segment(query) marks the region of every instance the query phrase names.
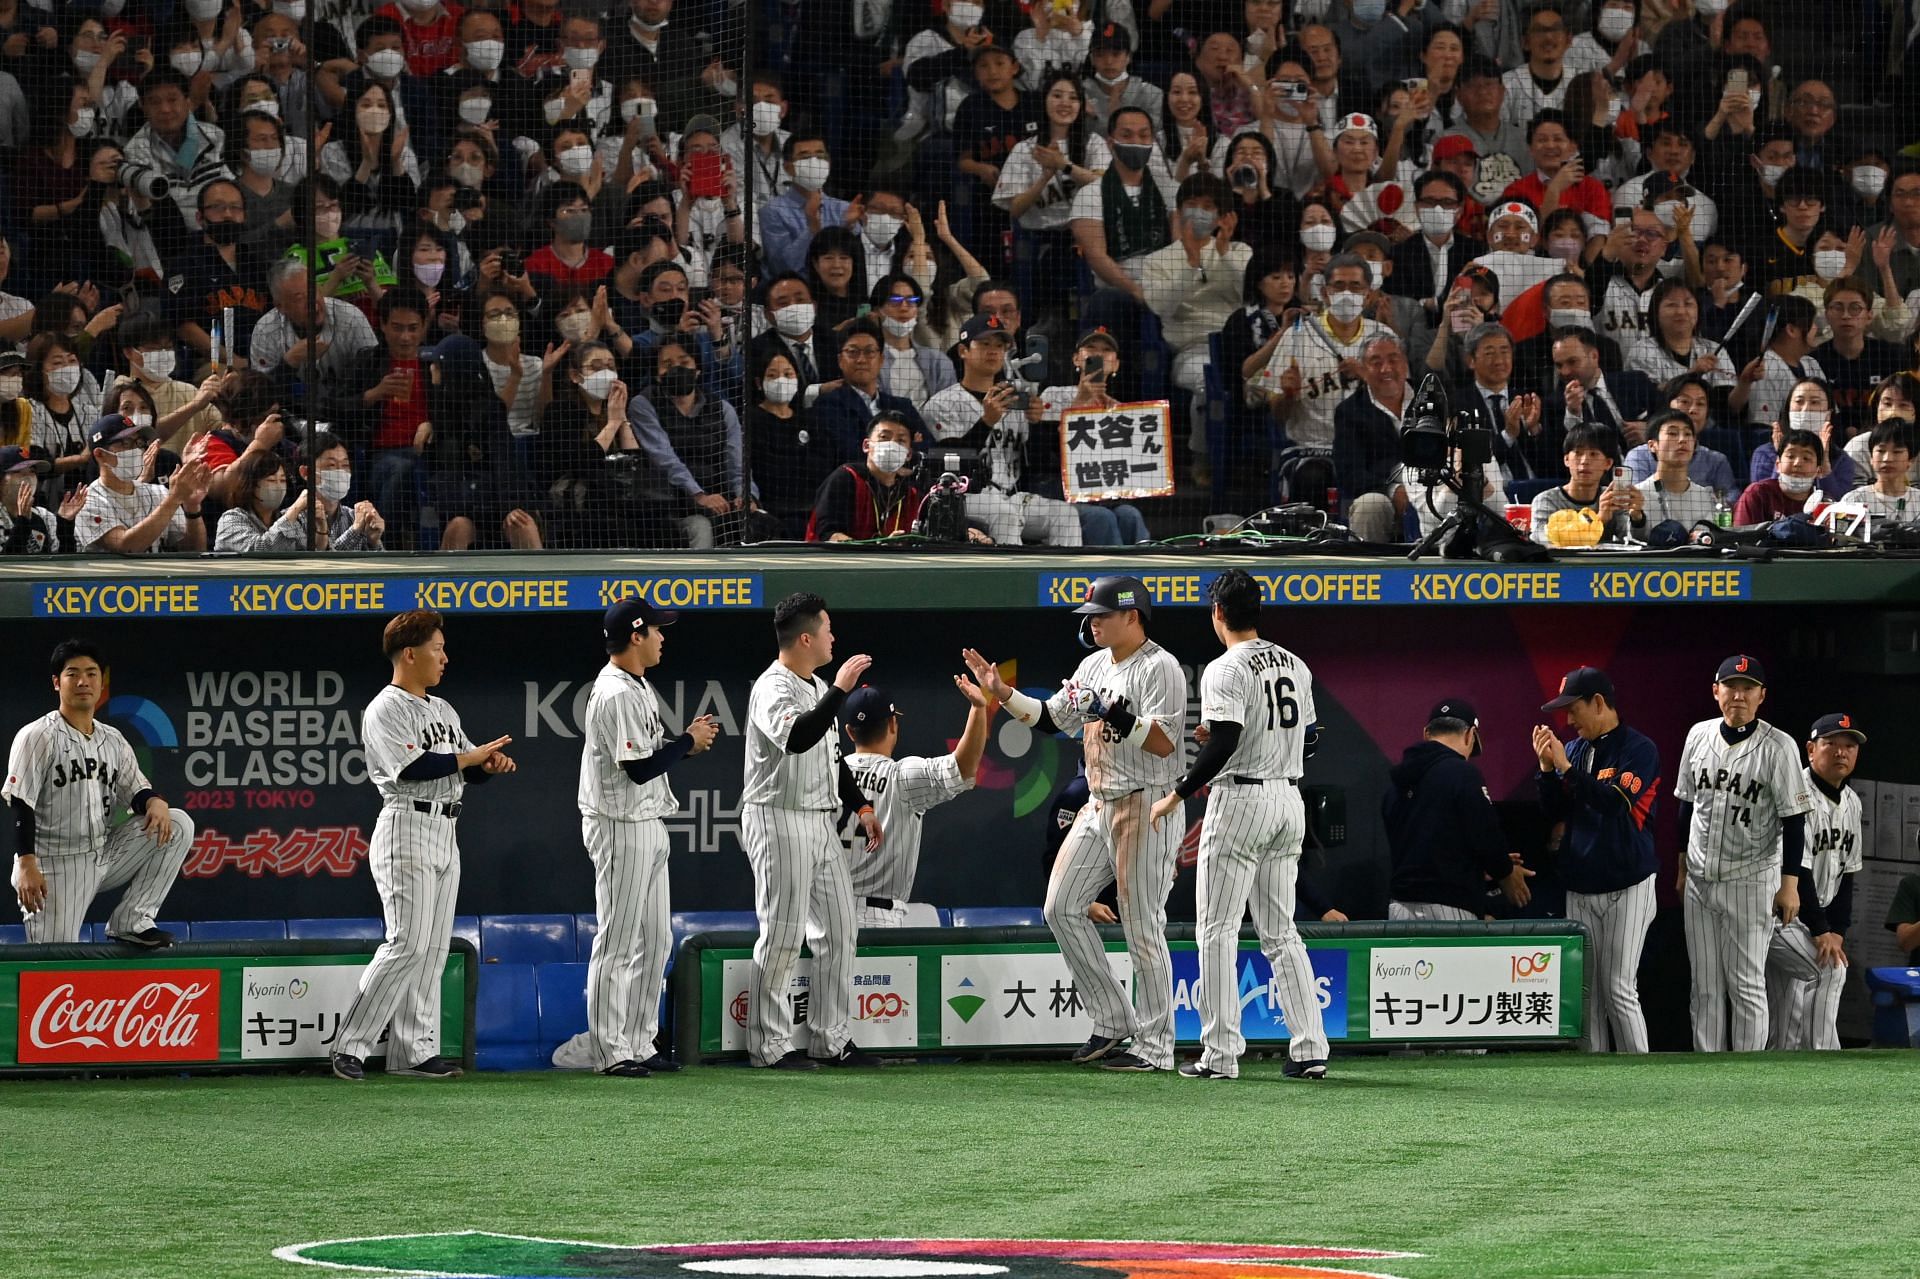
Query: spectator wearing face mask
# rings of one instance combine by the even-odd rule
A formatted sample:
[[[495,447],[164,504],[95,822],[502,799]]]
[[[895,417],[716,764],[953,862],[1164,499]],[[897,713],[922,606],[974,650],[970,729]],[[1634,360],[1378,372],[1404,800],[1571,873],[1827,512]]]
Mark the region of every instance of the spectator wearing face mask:
[[[350,453],[344,443],[329,432],[319,432],[310,442],[309,460],[299,467],[299,476],[306,486],[291,509],[299,526],[301,547],[310,545],[310,521],[315,506],[325,529],[318,549],[337,551],[382,551],[385,522],[371,502],[362,500],[349,507],[347,499],[352,489],[353,476]]]
[[[805,535],[808,542],[867,541],[909,533],[918,514],[923,494],[913,481],[909,425],[884,413],[873,419],[861,443],[862,458],[836,468],[821,485]]]
[[[494,120],[503,137],[528,136],[534,132],[529,83],[508,66],[508,50],[502,17],[484,9],[470,8],[460,17],[456,60],[440,74],[434,86],[440,90],[439,119],[450,128],[483,126]],[[515,48],[513,61],[517,63],[521,50]]]
[[[657,417],[654,423],[635,422],[634,431],[642,450],[688,507],[680,521],[689,546],[697,550],[737,542],[750,494],[743,459],[743,432],[732,404],[701,392],[697,344],[683,335],[671,335],[658,342],[652,353],[652,379],[648,398]]]
[[[145,479],[151,434],[117,413],[92,422],[87,438],[90,454],[99,468],[99,479],[89,486],[75,522],[78,551],[130,555],[169,551],[204,551],[209,541],[203,509],[209,478],[205,465],[196,460],[183,463],[164,486]]]
[[[1772,476],[1749,485],[1742,491],[1734,515],[1735,525],[1753,525],[1801,513],[1814,504],[1827,500],[1824,494],[1816,492],[1819,473],[1824,465],[1825,450],[1819,436],[1811,431],[1795,430],[1787,432],[1779,452],[1777,468]]]
[[[769,278],[764,290],[764,307],[773,327],[753,338],[749,351],[749,362],[760,361],[776,351],[786,356],[793,365],[801,384],[800,405],[811,406],[821,393],[821,383],[830,379],[837,366],[837,336],[816,320],[817,314],[810,288],[804,276],[792,271]]]
[[[536,289],[549,292],[561,287],[598,284],[612,274],[614,265],[611,255],[586,243],[593,227],[591,200],[584,188],[572,181],[559,181],[550,186],[542,196],[543,219],[551,229],[551,242],[526,257],[526,272]]]
[[[483,358],[487,372],[507,411],[509,432],[517,438],[538,435],[541,417],[552,396],[554,370],[565,360],[566,347],[549,344],[543,356],[529,349],[523,334],[523,321],[513,295],[497,290],[485,291],[479,299],[484,345]]]
[[[277,453],[252,453],[233,467],[232,503],[219,519],[213,550],[234,553],[295,552],[305,549],[305,530],[286,503],[289,487],[286,463]]]
[[[1173,350],[1173,382],[1194,394],[1192,429],[1188,441],[1197,456],[1204,457],[1205,392],[1204,377],[1211,335],[1219,331],[1241,303],[1246,268],[1253,255],[1252,247],[1235,239],[1235,200],[1231,189],[1223,180],[1204,173],[1187,178],[1177,193],[1177,240],[1149,256],[1141,279],[1149,303],[1162,322],[1162,337]]]
[[[767,269],[774,272],[798,271],[804,267],[806,251],[814,236],[826,226],[854,226],[863,217],[863,208],[823,193],[832,169],[825,140],[817,134],[797,130],[790,135],[785,146],[785,166],[793,185],[760,208],[758,215],[760,238]]]
[[[695,343],[703,376],[702,385],[709,395],[731,400],[740,389],[739,367],[724,346],[727,334],[719,304],[710,299],[693,303],[686,270],[677,261],[658,261],[640,275],[639,289],[648,306],[640,327],[632,335],[632,351],[644,355],[669,337],[680,337]]]
[[[411,127],[396,117],[393,91],[377,80],[357,75],[345,80],[346,104],[335,126],[336,135],[320,151],[318,169],[340,185],[347,226],[387,231],[410,219],[420,178],[418,161],[410,142]]]
[[[798,404],[800,383],[791,361],[783,354],[772,351],[754,365],[750,375],[748,397],[755,401],[744,424],[760,508],[778,523],[780,536],[786,540],[803,540],[820,484],[832,470],[833,462],[815,430],[810,412]]]
[[[69,337],[45,332],[28,344],[25,394],[30,402],[32,445],[40,455],[53,459],[54,473],[63,488],[72,486],[92,458],[86,432],[99,414],[101,399],[100,388],[83,369],[77,349]]]
[[[75,548],[74,517],[84,499],[81,489],[68,495],[57,514],[36,502],[40,479],[51,471],[51,464],[44,459],[33,458],[16,445],[0,446],[0,555],[71,553]]]
[[[222,326],[230,310],[234,322],[232,332],[222,332],[217,361],[224,367],[246,367],[253,325],[272,307],[265,286],[264,267],[238,243],[244,232],[245,206],[241,189],[231,180],[222,178],[207,183],[199,192],[198,211],[202,233],[197,247],[169,260],[166,286],[171,294],[167,311],[184,343],[203,358],[214,358],[213,332]]]
[[[32,403],[25,394],[28,364],[25,356],[17,351],[0,349],[0,446],[28,449],[32,443]]]
[[[884,276],[869,295],[872,311],[882,328],[884,365],[880,379],[882,390],[920,407],[933,395],[958,381],[951,361],[944,352],[918,340],[925,329],[919,321],[924,302],[920,284],[909,274],[898,272]]]

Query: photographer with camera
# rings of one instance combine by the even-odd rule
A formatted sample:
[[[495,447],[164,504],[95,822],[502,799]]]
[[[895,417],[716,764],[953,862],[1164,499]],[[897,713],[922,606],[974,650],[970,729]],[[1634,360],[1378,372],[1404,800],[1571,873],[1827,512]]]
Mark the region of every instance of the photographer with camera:
[[[883,411],[871,420],[862,444],[863,462],[840,465],[820,486],[805,537],[808,542],[864,541],[908,533],[919,513],[923,494],[914,482],[910,424],[895,412]]]
[[[223,161],[227,137],[221,129],[196,119],[191,111],[189,79],[170,66],[151,69],[140,81],[140,102],[147,122],[127,141],[118,181],[147,198],[171,197],[189,227],[195,227],[201,189],[216,178],[232,179],[234,175]],[[171,273],[177,271],[170,252],[181,246],[163,243],[159,247]]]
[[[1051,387],[1043,392],[1044,422],[1056,427],[1067,409],[1108,408],[1118,403],[1108,389],[1120,365],[1118,345],[1111,335],[1099,328],[1083,336],[1071,354],[1077,379],[1073,385]],[[1074,503],[1082,528],[1084,546],[1132,545],[1152,539],[1146,523],[1137,508],[1125,502]]]

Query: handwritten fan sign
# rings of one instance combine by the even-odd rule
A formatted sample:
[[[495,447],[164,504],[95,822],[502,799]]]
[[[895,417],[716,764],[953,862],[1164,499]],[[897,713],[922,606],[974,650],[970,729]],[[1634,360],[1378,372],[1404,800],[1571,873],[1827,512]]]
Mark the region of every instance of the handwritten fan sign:
[[[1171,443],[1170,404],[1162,400],[1097,408],[1067,408],[1062,415],[1062,481],[1067,502],[1144,498],[1171,495],[1175,488]]]

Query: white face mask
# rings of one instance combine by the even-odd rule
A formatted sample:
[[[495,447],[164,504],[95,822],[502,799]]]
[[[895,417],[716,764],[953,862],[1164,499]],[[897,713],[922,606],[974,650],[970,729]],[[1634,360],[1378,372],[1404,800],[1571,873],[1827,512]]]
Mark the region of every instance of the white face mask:
[[[76,50],[72,56],[72,63],[75,69],[83,78],[89,75],[94,67],[98,64],[100,55],[90,51]]]
[[[356,124],[363,133],[378,135],[384,133],[392,122],[391,112],[383,107],[372,106],[359,108],[356,112]]]
[[[1823,410],[1801,409],[1790,409],[1788,413],[1789,430],[1802,430],[1817,433],[1825,426],[1828,420],[1828,413]]]
[[[440,0],[401,0],[402,6],[418,14],[428,13],[438,6]]]
[[[269,483],[262,483],[256,490],[256,497],[259,504],[269,511],[277,511],[286,497],[287,487],[285,481],[276,481]]]
[[[481,72],[491,72],[498,69],[503,59],[505,47],[504,42],[499,40],[481,40],[465,43],[464,50],[468,65]]]
[[[271,8],[274,13],[297,22],[304,18],[306,10],[305,0],[273,0]]]
[[[170,54],[169,64],[179,73],[190,78],[198,73],[204,61],[204,53],[199,49]]]
[[[1585,244],[1578,238],[1553,237],[1548,241],[1548,255],[1556,259],[1569,262],[1577,260],[1581,255]]]
[[[1422,232],[1431,237],[1443,238],[1451,234],[1457,224],[1458,210],[1432,206],[1424,206],[1417,209],[1417,215]]]
[[[135,426],[143,429],[151,429],[153,425],[153,414],[145,412],[136,412],[128,415]]]
[[[601,52],[597,47],[569,47],[563,50],[563,57],[566,65],[572,70],[593,69],[596,65]]]
[[[1782,492],[1797,496],[1806,494],[1814,487],[1816,480],[1814,476],[1793,476],[1782,471],[1775,474]]]
[[[1367,264],[1369,272],[1369,279],[1370,287],[1377,291],[1382,287],[1384,276],[1384,267],[1380,263],[1369,261]]]
[[[1777,185],[1789,166],[1779,165],[1761,164],[1759,168],[1762,179],[1769,186]]]
[[[446,264],[442,262],[414,263],[413,271],[418,281],[424,286],[430,289],[437,287],[444,274]]]
[[[1366,299],[1364,295],[1350,292],[1338,292],[1330,295],[1327,300],[1327,311],[1338,321],[1343,324],[1350,324],[1359,318],[1365,309]]]
[[[904,225],[904,220],[896,215],[869,212],[866,216],[864,226],[864,234],[870,244],[877,249],[890,246]]]
[[[1575,308],[1550,309],[1549,316],[1549,325],[1553,328],[1575,327],[1589,329],[1593,329],[1593,317],[1588,311]]]
[[[162,381],[169,379],[175,370],[177,359],[175,351],[168,349],[142,352],[140,356],[141,371],[149,380]]]
[[[882,316],[882,322],[885,332],[889,335],[896,338],[910,338],[916,330],[917,322],[913,320],[899,320],[889,316]]]
[[[462,122],[473,125],[482,125],[492,117],[493,102],[490,98],[480,97],[462,100],[457,107],[457,112]]]
[[[492,342],[509,343],[518,339],[520,331],[520,322],[517,316],[508,314],[489,317],[483,323],[483,330],[487,339]]]
[[[479,188],[484,181],[484,168],[476,164],[466,163],[450,166],[449,176],[461,186],[468,188]]]
[[[453,211],[447,215],[445,228],[449,234],[458,236],[463,231],[466,225],[465,215],[458,211]]]
[[[189,17],[196,21],[204,21],[216,18],[220,15],[225,5],[226,0],[186,0],[185,7]]]
[[[1695,11],[1703,16],[1710,17],[1723,13],[1729,6],[1730,0],[1695,0]]]
[[[1597,23],[1598,34],[1605,40],[1617,42],[1631,31],[1635,21],[1633,11],[1613,8],[1607,8],[1602,10]]]
[[[1302,227],[1300,234],[1300,241],[1305,248],[1314,252],[1325,252],[1331,250],[1337,237],[1336,228],[1329,223]]]
[[[75,112],[75,118],[67,126],[70,133],[77,138],[86,138],[93,133],[96,122],[96,110],[91,107],[82,107]]]
[[[590,146],[579,145],[567,148],[558,153],[556,159],[561,172],[571,177],[585,176],[591,166],[594,153]]]
[[[657,117],[657,101],[650,98],[632,98],[621,103],[621,116],[624,121],[636,118],[651,119]]]
[[[0,400],[11,400],[19,398],[23,391],[23,378],[16,376],[10,377],[0,377]]]
[[[897,441],[887,440],[872,443],[869,447],[869,456],[873,468],[883,474],[894,474],[906,465],[910,454],[909,446]]]
[[[795,184],[808,191],[817,191],[823,188],[830,174],[830,162],[826,157],[812,156],[795,160],[792,165]]]
[[[1842,250],[1823,250],[1815,252],[1812,256],[1812,262],[1814,273],[1823,280],[1832,280],[1838,278],[1845,270],[1846,254]]]
[[[715,93],[725,98],[732,98],[736,96],[738,91],[738,83],[736,79],[729,77],[722,77],[714,81],[713,88]]]
[[[1885,188],[1888,178],[1888,171],[1873,165],[1863,165],[1852,169],[1848,182],[1856,193],[1867,199],[1877,199]]]
[[[340,236],[342,224],[342,213],[337,210],[315,212],[315,231],[318,238],[323,241],[335,240]]]
[[[52,370],[46,374],[46,382],[50,391],[65,396],[70,396],[80,386],[82,370],[77,364]]]
[[[800,337],[811,331],[815,321],[816,309],[813,303],[793,304],[775,311],[772,316],[776,329],[787,337]]]
[[[383,49],[370,54],[366,60],[366,69],[373,76],[385,79],[395,78],[406,69],[405,55],[402,51],[394,49]]]
[[[613,384],[618,380],[618,372],[613,369],[599,369],[585,374],[580,384],[583,391],[591,400],[604,401],[607,397]]]
[[[264,149],[249,149],[248,154],[249,168],[257,175],[271,176],[279,171],[283,157],[283,151],[279,148],[268,148]]]
[[[947,5],[947,16],[950,23],[963,29],[970,29],[978,26],[984,20],[985,10],[983,5],[964,0]]]
[[[1123,70],[1120,74],[1111,76],[1096,72],[1095,79],[1104,86],[1111,87],[1124,81],[1127,77],[1127,73]]]
[[[784,377],[764,379],[762,386],[764,399],[770,403],[783,404],[790,403],[797,395],[799,388],[798,378]]]
[[[352,481],[352,474],[350,470],[337,468],[318,472],[315,481],[315,487],[320,497],[329,502],[338,502],[344,499],[350,489]]]
[[[575,312],[561,316],[556,322],[556,329],[563,338],[571,342],[577,342],[586,338],[591,326],[591,316],[585,312]]]
[[[260,112],[278,119],[280,114],[278,101],[270,98],[263,98],[246,105],[242,110]]]
[[[755,136],[765,137],[778,134],[782,119],[782,109],[780,104],[771,102],[755,102],[751,108],[752,128]]]
[[[103,473],[109,473],[116,479],[123,483],[136,483],[143,468],[143,449],[129,449],[122,451],[109,452],[108,462],[101,467]]]

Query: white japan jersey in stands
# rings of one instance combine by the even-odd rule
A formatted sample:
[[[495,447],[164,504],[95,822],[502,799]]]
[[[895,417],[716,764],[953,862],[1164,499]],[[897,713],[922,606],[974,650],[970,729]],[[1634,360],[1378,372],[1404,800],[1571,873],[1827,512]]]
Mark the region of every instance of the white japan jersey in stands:
[[[430,694],[419,698],[390,683],[375,696],[362,715],[361,738],[366,755],[369,775],[385,805],[416,800],[446,803],[458,801],[467,785],[460,771],[423,781],[403,780],[399,774],[427,753],[456,755],[473,749],[456,712],[446,701]]]
[[[1686,873],[1712,881],[1752,878],[1781,863],[1781,819],[1809,811],[1811,789],[1800,766],[1798,747],[1788,735],[1766,722],[1757,722],[1753,730],[1730,744],[1721,733],[1722,719],[1694,724],[1682,749],[1674,795],[1677,800],[1695,805],[1687,838]]]
[[[1145,788],[1162,793],[1180,777],[1186,703],[1186,681],[1176,658],[1150,639],[1123,661],[1116,663],[1108,650],[1093,651],[1076,670],[1069,683],[1098,692],[1102,705],[1111,705],[1117,697],[1125,697],[1136,716],[1154,720],[1176,747],[1166,759],[1119,740],[1110,727],[1083,735],[1083,748],[1090,793],[1096,798],[1111,799]],[[1090,709],[1076,709],[1068,688],[1064,688],[1045,703],[1053,724],[1070,732],[1093,717]]]
[[[1238,746],[1221,773],[1267,780],[1298,780],[1303,774],[1305,733],[1316,718],[1309,672],[1302,661],[1286,649],[1263,639],[1235,644],[1206,667],[1201,680],[1201,720],[1238,722],[1243,727]]]
[[[1811,804],[1806,820],[1806,856],[1821,906],[1829,905],[1838,891],[1843,875],[1859,872],[1863,866],[1862,812],[1859,794],[1843,783],[1839,800],[1829,799],[1815,781],[1809,768],[1803,778]]]
[[[656,693],[645,679],[609,664],[596,677],[585,713],[584,742],[577,801],[581,814],[625,821],[660,819],[679,810],[665,773],[637,785],[624,772],[622,764],[651,757],[666,744],[667,738]]]
[[[830,686],[817,676],[802,678],[776,660],[756,680],[750,696],[745,752],[743,801],[785,808],[835,812],[839,810],[837,769],[841,754],[836,728],[831,724],[818,742],[798,754],[789,754],[784,747],[794,720],[816,707]]]
[[[1337,407],[1360,381],[1340,369],[1345,360],[1359,361],[1365,344],[1381,333],[1391,332],[1374,320],[1363,318],[1352,343],[1341,343],[1322,316],[1306,316],[1281,337],[1266,368],[1257,373],[1252,384],[1273,396],[1280,395],[1282,381],[1291,366],[1297,363],[1302,381],[1300,396],[1286,423],[1286,435],[1295,445],[1331,452],[1334,436],[1334,417]]]
[[[1009,493],[1017,491],[1024,472],[1024,453],[1028,436],[1028,424],[1024,413],[1010,410],[988,428],[981,452],[991,470],[990,487]],[[936,440],[952,440],[967,435],[982,418],[982,397],[957,382],[930,397],[920,410],[923,418]]]
[[[13,739],[4,787],[0,787],[0,800],[20,799],[35,811],[35,850],[43,856],[101,851],[115,815],[126,810],[133,796],[150,787],[128,742],[116,729],[96,719],[92,736],[80,732],[54,710],[22,727]]]
[[[857,752],[847,758],[848,766],[863,794],[873,806],[883,834],[882,846],[872,855],[852,858],[854,897],[881,896],[903,901],[910,899],[921,847],[924,813],[972,788],[973,783],[963,777],[952,753],[932,758],[912,757],[897,759],[874,753]]]

